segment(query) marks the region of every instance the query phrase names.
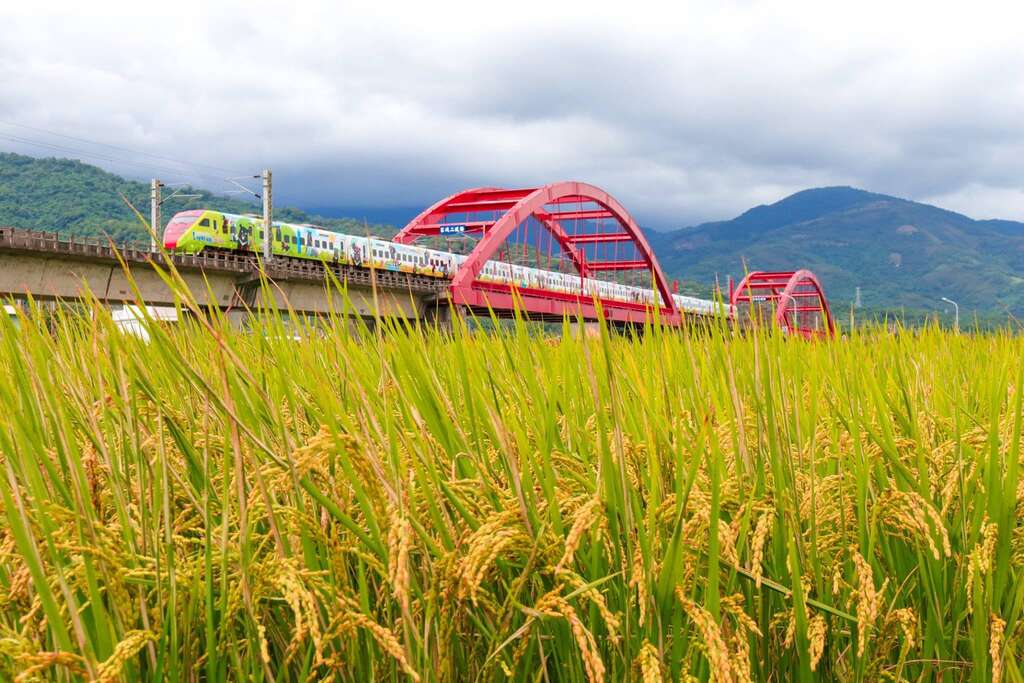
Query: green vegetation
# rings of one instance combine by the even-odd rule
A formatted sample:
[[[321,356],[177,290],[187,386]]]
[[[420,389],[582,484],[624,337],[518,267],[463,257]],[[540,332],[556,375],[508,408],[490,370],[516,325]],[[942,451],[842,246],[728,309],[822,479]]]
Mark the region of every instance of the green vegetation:
[[[817,272],[838,315],[844,315],[853,301],[855,288],[861,286],[863,308],[857,317],[876,320],[894,313],[908,324],[920,324],[939,312],[945,324],[952,324],[940,297],[951,296],[960,302],[962,321],[978,319],[983,328],[1005,324],[1009,315],[1024,317],[1024,224],[1011,221],[978,221],[939,208],[841,186],[803,191],[769,206],[756,207],[733,219],[670,232],[647,232],[667,276],[680,281],[682,293],[711,297],[716,277],[725,290],[728,274],[739,280],[747,268],[760,270],[807,268]],[[120,191],[148,216],[149,186],[121,178],[81,162],[62,159],[39,159],[0,152],[0,225],[82,235],[109,235],[117,241],[149,241],[137,220],[118,195]],[[390,236],[395,227],[310,215],[297,209],[277,207],[274,215],[283,221],[311,223],[342,232]],[[185,193],[202,195],[192,200],[173,200],[164,206],[165,220],[178,210],[209,206],[235,213],[259,212],[254,204],[190,187]],[[459,242],[435,241],[438,248],[459,248]]]
[[[123,193],[144,215],[149,216],[150,190],[148,184],[127,180],[80,161],[52,158],[40,159],[9,153],[0,153],[0,225],[86,236],[109,236],[117,242],[138,241],[148,243],[149,237],[137,219],[118,194]],[[199,194],[198,198],[167,201],[163,207],[164,223],[175,213],[190,208],[211,207],[234,213],[259,213],[261,208],[252,203],[214,194],[205,190],[185,188],[182,194]],[[352,219],[337,219],[311,215],[295,208],[275,207],[275,219],[301,223],[312,223],[329,229],[348,233],[390,235],[395,231],[389,226],[371,225]],[[166,195],[179,188],[164,190]]]
[[[538,335],[524,324],[472,332],[457,324],[452,335],[383,321],[374,333],[335,317],[296,336],[274,317],[244,333],[199,316],[175,327],[153,326],[149,345],[119,332],[99,308],[94,314],[0,323],[0,515],[0,670],[4,677],[116,680],[546,680],[815,680],[1021,680],[1021,610],[1024,605],[1024,489],[1021,485],[1022,340],[1005,333],[959,337],[932,327],[899,336],[859,329],[831,344],[713,328],[701,334],[649,329],[641,336]]]
[[[986,318],[999,317],[1004,323],[1008,313],[1024,315],[1024,279],[1024,223],[1009,221],[979,221],[932,206],[846,187],[803,190],[772,205],[755,207],[736,218],[665,233],[650,233],[651,241],[666,272],[680,274],[688,281],[713,282],[717,274],[724,284],[730,273],[738,281],[746,270],[789,270],[808,267],[820,277],[835,308],[846,308],[854,301],[855,287],[861,287],[862,303],[867,309],[907,309],[911,318],[943,309],[942,295],[959,300],[962,319],[977,313]]]

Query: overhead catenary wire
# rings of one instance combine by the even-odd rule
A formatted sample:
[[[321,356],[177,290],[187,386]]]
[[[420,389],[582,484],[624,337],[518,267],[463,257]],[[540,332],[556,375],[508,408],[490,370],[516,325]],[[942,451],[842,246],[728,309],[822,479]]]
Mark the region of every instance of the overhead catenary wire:
[[[22,145],[27,145],[63,154],[72,155],[83,160],[106,162],[112,164],[129,166],[146,171],[149,175],[160,176],[201,186],[209,185],[211,181],[222,182],[233,182],[224,176],[199,169],[197,166],[203,166],[229,174],[236,173],[219,167],[193,162],[186,162],[172,158],[108,144],[44,129],[0,120],[0,124],[19,127],[89,144],[168,161],[185,167],[184,169],[161,165],[145,160],[135,159],[48,140],[42,140],[0,131],[0,139]],[[257,200],[261,197],[247,188],[246,193],[254,196]],[[246,174],[244,178],[252,178],[252,174]]]
[[[206,173],[184,172],[179,169],[155,165],[151,163],[110,156],[78,148],[30,139],[18,136],[0,133],[0,139],[50,150],[67,154],[72,154],[87,159],[105,161],[110,163],[128,165],[144,169],[156,175],[170,174],[176,177],[200,181],[214,179],[220,181],[224,178]]]
[[[0,120],[0,124],[46,134],[88,144],[125,152],[132,154],[170,162],[194,168],[206,168],[220,174],[239,175],[239,171],[233,171],[217,166],[195,161],[185,161],[167,156],[107,143],[82,137],[70,135],[34,126],[7,121]]]
[[[187,170],[152,163],[148,161],[126,158],[60,143],[35,139],[0,131],[0,140],[6,140],[18,144],[27,145],[63,154],[73,155],[84,160],[105,162],[117,165],[126,165],[145,170],[154,176],[170,177],[181,182],[170,183],[177,185],[209,185],[210,181],[227,182],[243,189],[245,193],[254,197],[257,201],[261,199],[260,194],[244,187],[232,179],[197,169],[195,165],[170,158],[88,140],[41,129],[0,121],[7,124],[51,134],[61,137],[138,154],[182,164]],[[166,198],[194,199],[199,195],[183,195],[178,191]],[[229,173],[233,172],[218,167],[206,166]],[[258,177],[248,174],[241,177],[248,179]],[[229,190],[220,192],[228,194],[236,193]]]

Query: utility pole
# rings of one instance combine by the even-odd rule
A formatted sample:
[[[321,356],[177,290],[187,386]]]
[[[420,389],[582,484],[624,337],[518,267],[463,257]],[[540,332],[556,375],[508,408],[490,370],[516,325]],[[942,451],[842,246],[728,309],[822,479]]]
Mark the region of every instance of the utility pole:
[[[272,179],[271,170],[265,168],[262,172],[262,178],[263,186],[262,190],[263,210],[264,237],[263,254],[264,262],[269,263],[272,257],[272,201],[271,197],[272,185]]]
[[[959,332],[959,308],[958,303],[946,297],[941,297],[941,300],[954,306],[954,310],[955,318],[954,324],[956,332]]]
[[[161,190],[162,184],[160,180],[155,178],[151,180],[151,215],[150,228],[151,226],[150,252],[157,252],[157,240],[161,225]]]

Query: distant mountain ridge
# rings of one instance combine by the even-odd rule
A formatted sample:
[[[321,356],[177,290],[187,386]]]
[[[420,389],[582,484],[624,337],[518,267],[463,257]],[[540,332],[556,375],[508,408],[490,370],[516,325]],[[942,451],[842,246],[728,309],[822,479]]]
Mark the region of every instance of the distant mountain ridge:
[[[0,225],[88,236],[108,235],[116,241],[149,241],[145,229],[118,194],[123,193],[141,213],[148,218],[150,201],[148,184],[125,179],[96,167],[76,160],[53,158],[39,158],[0,152]],[[200,189],[184,188],[182,194],[199,195],[192,199],[167,201],[162,207],[164,223],[175,213],[190,208],[211,207],[235,213],[259,213],[261,208],[252,203]],[[351,218],[328,218],[283,206],[275,208],[274,219],[314,223],[334,230],[358,233],[393,234],[394,230],[388,226],[370,224]]]
[[[1010,220],[978,220],[934,206],[850,187],[825,187],[801,191],[772,204],[754,207],[730,220],[712,222],[668,232],[646,231],[666,275],[683,283],[683,290],[708,293],[717,277],[724,289],[729,275],[738,280],[746,268],[760,270],[809,268],[818,274],[837,313],[848,308],[859,285],[863,306],[873,310],[906,308],[921,312],[943,308],[943,295],[960,302],[962,317],[974,310],[993,316],[1011,314],[1024,318],[1024,223]],[[84,235],[108,235],[117,241],[149,239],[138,220],[117,194],[122,191],[143,214],[148,213],[149,189],[146,184],[125,179],[78,161],[0,153],[0,225]],[[343,232],[393,234],[396,228],[349,218],[327,218],[292,208],[276,207],[275,218],[313,223]],[[165,220],[177,211],[206,205],[238,213],[259,212],[255,205],[202,190],[187,190],[200,197],[184,202],[173,201],[164,206]]]
[[[772,204],[754,207],[734,219],[648,235],[664,270],[687,281],[713,281],[717,275],[723,285],[729,274],[738,280],[745,271],[808,268],[818,273],[834,306],[843,309],[851,304],[859,285],[863,306],[874,308],[936,309],[944,307],[943,296],[959,301],[962,314],[974,310],[992,313],[1024,314],[1024,223],[1007,220],[978,220],[934,206],[849,187],[826,187],[801,191]]]

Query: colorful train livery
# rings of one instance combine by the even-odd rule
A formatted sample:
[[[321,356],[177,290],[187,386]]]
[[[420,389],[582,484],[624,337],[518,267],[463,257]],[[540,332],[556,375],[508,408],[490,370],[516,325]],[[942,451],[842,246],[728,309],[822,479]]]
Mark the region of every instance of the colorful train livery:
[[[271,227],[271,246],[273,255],[392,270],[442,278],[452,277],[466,257],[458,254],[411,245],[398,244],[387,240],[336,233],[311,225],[274,222]],[[260,217],[231,214],[205,209],[196,209],[175,214],[165,228],[163,242],[166,249],[186,253],[198,253],[210,249],[262,253],[264,234],[263,222]],[[485,264],[478,276],[479,281],[513,285],[517,287],[588,296],[596,293],[602,298],[654,306],[656,293],[649,289],[491,260]],[[672,296],[680,310],[702,314],[714,314],[720,310],[720,305],[712,301],[677,294]]]

